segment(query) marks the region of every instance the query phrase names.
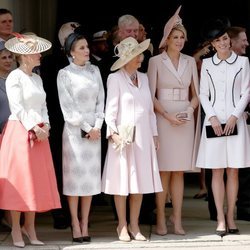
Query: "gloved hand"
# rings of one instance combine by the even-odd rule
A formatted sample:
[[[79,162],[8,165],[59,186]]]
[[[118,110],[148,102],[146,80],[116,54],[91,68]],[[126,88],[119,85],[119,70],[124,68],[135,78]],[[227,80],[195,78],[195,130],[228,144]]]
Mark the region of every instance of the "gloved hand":
[[[186,111],[188,115],[187,120],[191,120],[194,112],[194,108],[190,106],[189,106]]]
[[[38,141],[42,141],[48,138],[49,134],[48,135],[48,131],[47,131],[42,127],[41,127],[38,125],[37,125],[33,128],[33,132],[34,131]]]

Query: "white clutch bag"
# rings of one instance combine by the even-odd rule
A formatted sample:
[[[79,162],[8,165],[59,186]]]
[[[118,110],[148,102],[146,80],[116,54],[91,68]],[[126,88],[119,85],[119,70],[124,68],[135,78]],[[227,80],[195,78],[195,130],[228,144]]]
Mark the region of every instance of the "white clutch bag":
[[[134,142],[135,138],[135,126],[133,125],[119,125],[117,126],[118,132],[119,134],[122,139],[126,144],[130,144],[130,143]]]

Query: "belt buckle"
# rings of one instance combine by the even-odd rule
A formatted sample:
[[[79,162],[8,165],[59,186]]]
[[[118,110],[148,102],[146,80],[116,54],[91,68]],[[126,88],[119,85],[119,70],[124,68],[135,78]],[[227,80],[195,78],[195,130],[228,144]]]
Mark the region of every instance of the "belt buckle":
[[[179,88],[173,88],[173,100],[177,101],[180,100],[180,92],[181,92]]]

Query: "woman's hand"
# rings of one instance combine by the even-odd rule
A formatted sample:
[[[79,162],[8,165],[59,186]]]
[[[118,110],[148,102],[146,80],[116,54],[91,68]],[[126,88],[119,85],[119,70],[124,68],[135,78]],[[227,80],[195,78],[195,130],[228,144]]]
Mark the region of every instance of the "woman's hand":
[[[153,138],[156,151],[159,150],[159,145],[160,147],[158,136],[154,136]]]
[[[37,125],[35,127],[34,125],[33,131],[34,131],[37,138],[37,141],[43,141],[47,139],[49,135],[48,132],[43,128],[45,127],[41,127]]]
[[[233,133],[237,120],[237,116],[236,118],[234,115],[231,115],[227,121],[225,128],[224,126],[224,131],[222,132],[226,135],[229,135]]]
[[[43,127],[42,128],[47,134],[49,136],[50,125],[48,123],[44,123]]]
[[[165,113],[164,117],[169,121],[172,126],[178,126],[186,123],[186,121],[180,118],[181,119],[177,118],[178,113]]]
[[[209,120],[215,133],[217,136],[222,136],[220,135],[224,134],[222,127],[220,122],[216,116],[211,116]]]
[[[91,140],[96,140],[100,139],[101,135],[101,132],[99,128],[93,128],[88,132],[87,136],[88,134],[88,139]]]
[[[118,135],[120,134],[114,133],[111,137],[112,140],[114,144],[118,147],[121,145],[122,141],[122,138]]]

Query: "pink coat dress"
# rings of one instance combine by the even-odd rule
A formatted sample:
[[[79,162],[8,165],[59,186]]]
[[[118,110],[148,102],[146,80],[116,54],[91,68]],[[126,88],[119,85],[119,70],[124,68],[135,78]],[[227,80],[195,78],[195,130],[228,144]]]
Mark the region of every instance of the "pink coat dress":
[[[189,91],[190,85],[193,80],[198,97],[198,76],[196,63],[193,57],[181,53],[179,61],[178,70],[176,70],[166,52],[165,51],[161,54],[150,58],[149,62],[148,75],[152,96],[157,98],[166,111],[170,113],[185,111],[190,104]],[[199,142],[200,132],[199,115],[196,124],[194,117],[189,121],[182,125],[178,126],[173,126],[157,112],[157,122],[160,144],[160,148],[157,153],[159,167],[160,171],[187,171],[196,170],[195,165]]]
[[[162,187],[159,172],[155,147],[153,137],[157,135],[156,118],[153,109],[153,105],[148,84],[148,79],[145,73],[137,72],[138,78],[138,87],[134,86],[125,71],[122,69],[109,75],[107,83],[107,100],[106,105],[105,120],[107,124],[107,138],[110,134],[110,128],[118,133],[117,126],[121,124],[132,124],[136,126],[135,141],[131,144],[126,146],[121,152],[114,149],[111,141],[109,141],[108,150],[102,180],[102,191],[107,194],[124,195],[140,193],[140,194],[158,192],[162,191]]]

